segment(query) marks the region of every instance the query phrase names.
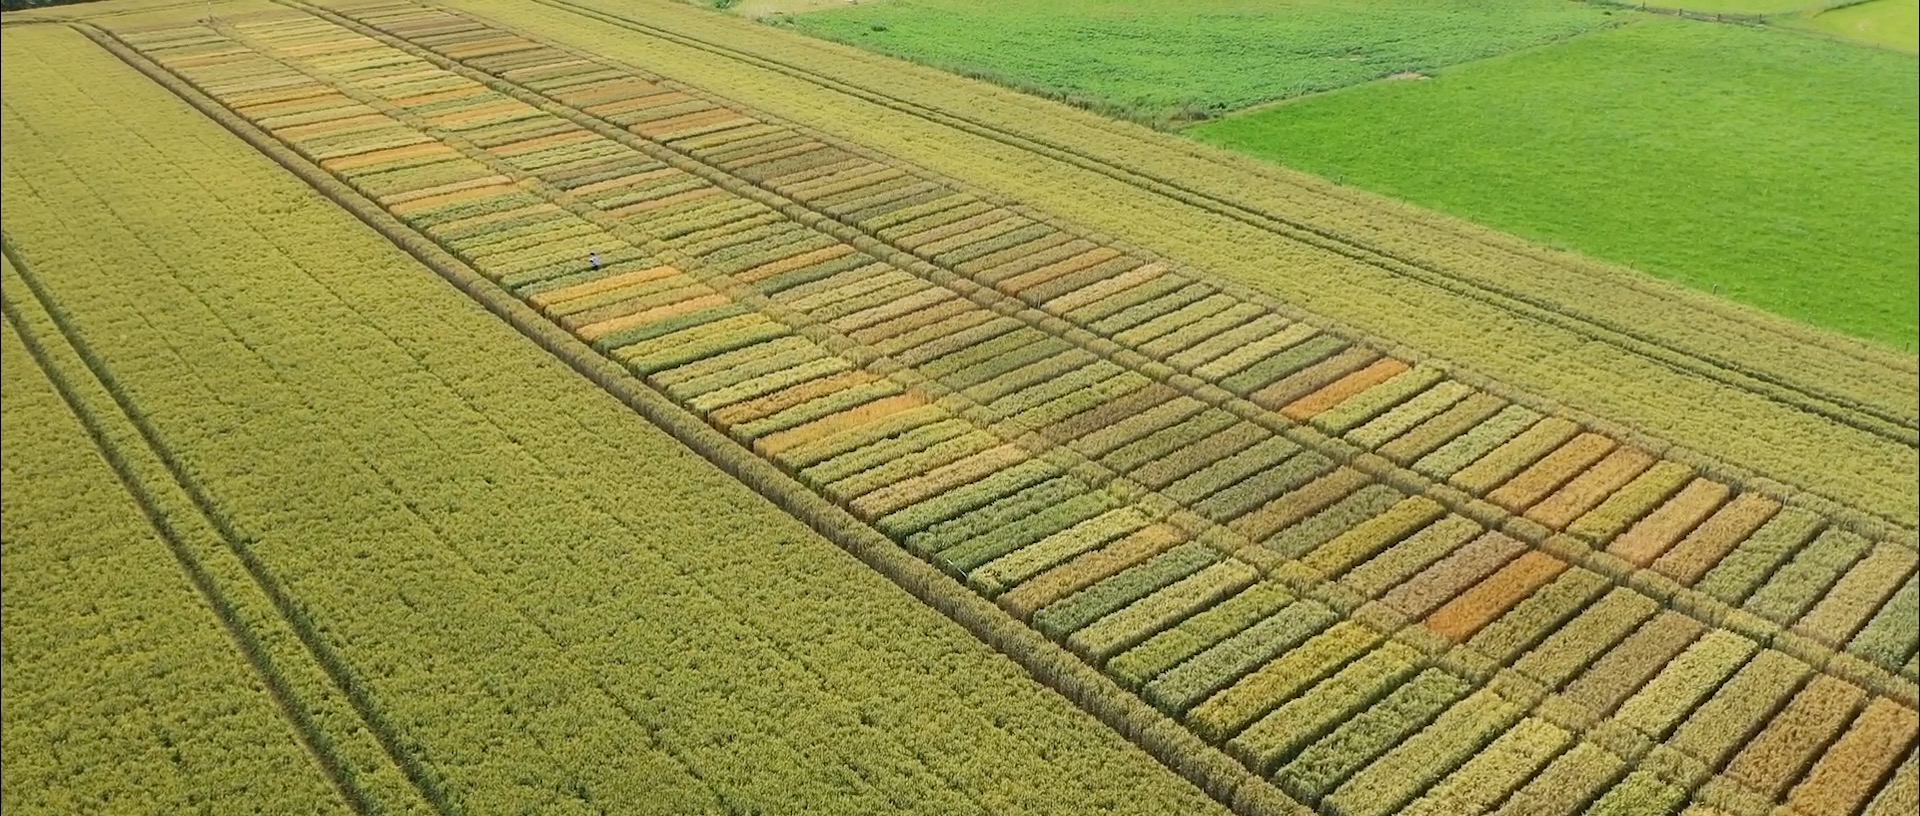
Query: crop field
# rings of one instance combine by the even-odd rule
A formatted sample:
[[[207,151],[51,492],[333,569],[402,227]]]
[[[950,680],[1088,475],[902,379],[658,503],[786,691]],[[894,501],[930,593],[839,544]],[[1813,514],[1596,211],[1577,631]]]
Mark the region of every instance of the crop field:
[[[1421,72],[1559,40],[1616,23],[1603,8],[1562,2],[1348,2],[1337,0],[1290,0],[1281,3],[1225,0],[1156,5],[1118,0],[1076,0],[1067,3],[1030,0],[984,4],[955,0],[886,0],[763,19],[808,33],[1020,87],[1129,118],[1151,122],[1203,118],[1270,101],[1328,90],[1408,72]]]
[[[1912,57],[1780,32],[1672,19],[1649,19],[1552,48],[1443,70],[1426,83],[1381,83],[1202,125],[1194,136],[1543,240],[1551,241],[1804,321],[1908,349],[1920,335],[1920,311],[1912,297],[1920,256],[1912,236],[1920,215],[1910,180],[1920,173],[1920,90]]]
[[[734,10],[785,27],[1141,122],[1180,126],[1199,140],[1602,259],[1811,324],[1910,351],[1920,339],[1913,242],[1916,109],[1913,54],[1913,0],[1885,0],[1833,9],[1800,0],[1658,2],[1704,14],[1765,15],[1765,27],[1677,19],[1600,3],[1145,3],[1117,0],[1066,3],[887,0],[786,15]]]
[[[644,420],[284,170],[79,34],[62,27],[6,27],[6,233],[5,304],[5,727],[0,799],[8,812],[584,812],[1061,813],[1090,808],[1141,814],[1210,811],[1209,799],[947,620]],[[97,454],[75,415],[106,440]]]
[[[1630,270],[1559,252],[1358,190],[993,86],[732,19],[674,3],[647,3],[644,18],[612,0],[557,0],[517,5],[476,0],[476,9],[540,25],[559,40],[698,78],[710,89],[775,114],[869,146],[1104,232],[1374,337],[1390,338],[1412,355],[1435,354],[1466,372],[1489,374],[1585,415],[1590,423],[1628,425],[1747,474],[1756,474],[1900,519],[1920,513],[1910,482],[1920,460],[1897,426],[1913,424],[1914,358],[1879,345],[1851,341]]]
[[[1659,315],[1633,325],[1504,284],[1489,270],[1514,257],[1632,298],[1674,298],[1384,205],[1356,225],[1338,219],[1375,203],[1312,187],[1323,220],[1295,221],[1291,204],[1210,197],[1211,181],[1069,146],[1090,132],[1177,139],[1060,114],[1053,132],[924,109],[935,84],[886,95],[831,61],[876,59],[680,5],[621,16],[620,4],[249,0],[202,12],[113,3],[89,19],[7,25],[5,306],[8,482],[5,530],[9,699],[5,807],[59,813],[76,801],[275,802],[285,812],[932,812],[1341,814],[1895,814],[1914,807],[1920,611],[1912,482],[1895,480],[1920,443],[1911,360],[1741,311]],[[1500,312],[1470,337],[1561,348],[1550,362],[1577,367],[1589,345],[1655,390],[1725,394],[1667,425],[1567,404],[1592,382],[1538,388],[1524,364],[1472,367],[1342,317],[1407,288],[1294,301],[1150,237],[1062,206],[1044,186],[1080,172],[1158,199],[1133,217],[1224,218],[1291,248],[1265,261],[1297,265],[1300,286],[1363,267],[1452,293],[1456,321]],[[1774,447],[1772,460],[1660,436],[1707,425]],[[988,177],[1022,153],[1029,198]],[[92,684],[125,703],[69,707]],[[99,634],[80,644],[60,621],[78,614]],[[1082,185],[1083,207],[1111,202],[1112,188]],[[1729,342],[1782,354],[1729,360]],[[1430,257],[1403,248],[1448,233]]]

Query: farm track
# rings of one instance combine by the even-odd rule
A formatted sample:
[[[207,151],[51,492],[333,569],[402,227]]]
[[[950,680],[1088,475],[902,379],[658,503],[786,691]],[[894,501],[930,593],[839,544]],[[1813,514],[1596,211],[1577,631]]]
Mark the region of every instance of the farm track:
[[[1018,133],[963,114],[933,108],[789,63],[564,0],[537,0],[543,4],[795,78],[929,121],[1039,154],[1241,222],[1380,269],[1479,300],[1527,318],[1559,326],[1588,339],[1617,347],[1684,374],[1707,377],[1910,447],[1920,447],[1920,427],[1912,417],[1822,389],[1815,384],[1787,380],[1727,358],[1670,346],[1664,339],[1602,317],[1572,313],[1565,307],[1489,281],[1471,279],[1439,265],[1413,258],[1341,232],[1228,199],[1146,170],[1077,152],[1033,134]]]
[[[29,297],[26,305],[0,294],[5,317],[127,490],[301,738],[302,743],[349,807],[361,814],[426,811],[451,814],[432,777],[397,741],[346,663],[327,646],[266,565],[248,547],[249,538],[235,528],[123,389],[101,357],[92,351],[29,266],[2,237],[10,284],[17,280]],[[369,746],[353,745],[360,729],[374,736],[387,767],[367,769]],[[411,790],[368,788],[369,778],[403,774]],[[135,461],[158,465],[168,483],[151,485]],[[213,563],[229,558],[244,568],[246,585],[235,586],[236,574]],[[349,702],[350,712],[326,711],[333,694]],[[123,424],[136,434],[116,441],[111,427]],[[165,497],[173,492],[192,509],[184,514]],[[360,772],[341,753],[359,749]],[[108,401],[107,405],[91,404],[87,390]],[[55,338],[39,338],[36,327],[52,329]],[[290,654],[287,638],[296,639],[299,652]],[[309,673],[323,671],[322,687]],[[248,607],[265,601],[272,610]]]
[[[189,29],[119,35],[518,297],[764,458],[1131,687],[1299,799],[1343,812],[1380,812],[1412,802],[1434,778],[1364,801],[1415,754],[1389,750],[1325,778],[1319,741],[1362,738],[1284,705],[1286,684],[1332,696],[1342,665],[1382,666],[1404,681],[1424,666],[1404,703],[1392,684],[1338,700],[1440,741],[1436,719],[1475,724],[1459,762],[1526,717],[1623,763],[1664,756],[1661,786],[1753,792],[1672,718],[1628,702],[1629,725],[1577,689],[1581,670],[1663,605],[1743,643],[1757,665],[1805,667],[1752,680],[1783,704],[1811,670],[1868,688],[1911,716],[1913,649],[1897,623],[1913,583],[1912,549],[1864,540],[1811,512],[1704,478],[1643,452],[1258,309],[1202,284],[1032,220],[821,142],[667,83],[442,12],[381,3],[313,13],[347,27],[282,15],[224,22],[224,37]],[[673,142],[696,143],[782,169],[755,180]],[[1167,652],[1195,627],[1221,629],[1196,652]],[[1802,762],[1802,798],[1836,785]],[[581,270],[577,247],[602,248],[606,269]],[[1234,788],[1212,770],[1197,775],[1225,802]],[[1185,374],[1129,346],[1190,359]],[[1049,240],[1059,259],[1018,268]],[[1743,713],[1755,730],[1777,714],[1772,708]],[[1653,785],[1641,772],[1596,784]],[[1558,793],[1528,787],[1514,801]],[[1831,588],[1845,604],[1813,603]]]

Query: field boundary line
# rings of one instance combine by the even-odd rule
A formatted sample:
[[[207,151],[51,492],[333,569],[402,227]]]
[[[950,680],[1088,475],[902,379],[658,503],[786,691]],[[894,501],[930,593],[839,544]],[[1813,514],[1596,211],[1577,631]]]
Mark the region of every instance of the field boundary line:
[[[1764,26],[1769,18],[1777,15],[1754,13],[1706,12],[1676,7],[1663,6],[1625,0],[1581,0],[1584,4],[1606,8],[1620,9],[1708,22],[1754,26]],[[1799,12],[1785,12],[1781,14],[1791,14]]]
[[[1883,51],[1911,58],[1920,57],[1920,55],[1891,45],[1852,38],[1830,31],[1802,25],[1792,25],[1792,21],[1810,22],[1824,14],[1873,2],[1878,0],[1848,0],[1829,6],[1780,16],[1779,21],[1769,20],[1764,27],[1841,44]]]
[[[1784,382],[1780,378],[1748,369],[1738,363],[1676,349],[1626,328],[1609,325],[1599,319],[1565,313],[1552,304],[1494,285],[1465,279],[1431,264],[1415,261],[1330,230],[1282,217],[1119,164],[1074,153],[1070,149],[914,103],[774,59],[742,51],[565,0],[537,0],[543,4],[725,58],[751,64],[940,125],[1042,155],[1246,224],[1386,271],[1548,323],[1598,342],[1606,343],[1683,373],[1704,376],[1780,403],[1912,447],[1920,447],[1920,426],[1905,425],[1905,419],[1842,396],[1819,393],[1820,389]],[[1750,388],[1742,378],[1800,394],[1799,398]],[[1692,358],[1719,368],[1722,372],[1700,370],[1678,358]],[[1849,415],[1848,410],[1867,415],[1865,419]]]
[[[1030,676],[1061,694],[1217,800],[1241,814],[1308,814],[1304,807],[1080,660],[934,567],[913,556],[841,508],[813,493],[774,465],[758,457],[512,297],[458,259],[304,159],[158,67],[145,67],[146,57],[136,54],[129,62],[349,212],[545,350],[747,486],[1020,665]]]
[[[1532,548],[1598,574],[1614,585],[1632,590],[1711,626],[1736,610],[1732,605],[1689,588],[1666,586],[1648,569],[1628,568],[1589,542],[1547,531],[1521,516],[1382,459],[1304,424],[1297,425],[1225,390],[1175,371],[1166,365],[930,263],[797,202],[678,151],[622,131],[590,115],[360,21],[296,0],[276,0],[460,75],[658,160],[707,180],[732,193],[760,203],[810,229],[842,241],[923,280],[945,288],[990,311],[1011,318],[1262,427],[1405,493],[1423,496],[1483,526],[1513,536]],[[1756,618],[1739,630],[1744,636],[1792,655],[1813,667],[1913,705],[1918,689],[1896,673],[1869,664],[1834,661],[1844,650],[1789,636],[1791,627]],[[1069,450],[1037,451],[990,423],[974,420],[988,430],[1132,502],[1159,494]],[[1144,505],[1190,532],[1203,542],[1217,542],[1216,524],[1160,499]],[[1258,541],[1241,546],[1214,543],[1226,555],[1247,561],[1269,575],[1279,570],[1273,557],[1260,557]],[[911,381],[893,378],[902,385],[970,405],[972,401],[938,383],[918,377]],[[594,58],[488,20],[483,23],[582,58]],[[772,316],[797,326],[815,322],[775,304]],[[972,420],[971,412],[955,412]]]
[[[1622,0],[1578,0],[1589,5],[1612,8],[1697,21],[1773,30],[1801,36],[1808,36],[1836,43],[1911,56],[1915,54],[1889,45],[1846,37],[1832,32],[1792,25],[1792,21],[1810,21],[1823,14],[1869,3],[1876,0],[1844,0],[1800,9],[1767,13],[1708,12]]]
[[[1163,132],[1180,136],[1186,141],[1210,147],[1214,145],[1184,135],[1183,131],[1238,116],[1247,115],[1386,82],[1401,80],[1389,75],[1347,85],[1259,103],[1226,111],[1219,115],[1205,120],[1191,122]],[[1453,62],[1417,72],[1421,76],[1408,78],[1430,79],[1440,71],[1554,48],[1589,36],[1606,33],[1633,24],[1635,20],[1623,19],[1550,40],[1490,55]],[[1323,180],[1340,188],[1356,189],[1330,179]],[[854,43],[841,43],[850,47],[859,48]],[[1287,182],[1297,189],[1301,188],[1298,184]],[[1197,154],[1188,152],[1197,158]]]
[[[83,397],[24,316],[15,299],[0,292],[0,312],[6,326],[20,338],[35,366],[54,388],[153,530],[163,541],[193,587],[267,691],[280,715],[292,726],[301,744],[345,803],[357,814],[384,813],[358,784],[354,774],[338,756],[332,738],[310,717],[293,688],[214,577],[185,541],[186,537],[159,505],[158,496],[133,469],[126,452],[108,436],[105,426],[110,420],[101,417]],[[26,283],[30,298],[75,356],[84,356],[67,338],[35,285]],[[8,263],[24,284],[29,274],[9,242],[0,239]],[[114,412],[136,429],[139,424],[116,403]],[[118,402],[107,383],[89,375],[91,382],[109,392],[109,399]],[[194,516],[213,529],[218,525],[203,513]],[[150,448],[147,452],[165,464],[166,455]]]

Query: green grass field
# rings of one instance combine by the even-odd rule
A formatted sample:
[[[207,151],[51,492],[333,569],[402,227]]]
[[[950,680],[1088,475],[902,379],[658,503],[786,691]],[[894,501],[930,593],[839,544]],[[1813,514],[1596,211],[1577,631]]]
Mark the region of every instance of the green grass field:
[[[1215,0],[1159,5],[1127,0],[1073,0],[1064,3],[1027,0],[987,4],[958,0],[898,0],[771,19],[820,36],[986,78],[1136,119],[1194,118],[1408,72],[1421,72],[1557,40],[1610,24],[1621,18],[1600,8],[1551,0],[1518,2],[1390,0],[1357,4],[1340,0]]]
[[[1350,4],[1333,0],[1291,0],[1283,5],[1219,0],[1169,7],[1119,0],[977,4],[952,0],[902,0],[762,17],[781,25],[1144,122],[1180,122],[1239,112],[1189,127],[1200,139],[1645,271],[1822,327],[1900,347],[1916,341],[1914,222],[1915,83],[1912,61],[1894,54],[1786,31],[1691,22],[1561,3]],[[1676,4],[1694,11],[1773,15],[1778,27],[1809,30],[1898,50],[1915,50],[1915,0],[1879,0],[1818,14],[1807,0],[1699,0]],[[1315,99],[1302,97],[1412,74],[1438,75],[1438,81],[1384,82]]]
[[[1873,0],[1863,3],[1844,7],[1789,21],[1787,25],[1830,34],[1908,53],[1920,52],[1920,0]]]
[[[1915,269],[1916,83],[1912,60],[1895,54],[1777,32],[1661,18],[1587,37],[1567,45],[1458,67],[1425,82],[1385,82],[1201,125],[1188,132],[1198,138],[1617,262],[1812,323],[1898,346],[1916,339]]]

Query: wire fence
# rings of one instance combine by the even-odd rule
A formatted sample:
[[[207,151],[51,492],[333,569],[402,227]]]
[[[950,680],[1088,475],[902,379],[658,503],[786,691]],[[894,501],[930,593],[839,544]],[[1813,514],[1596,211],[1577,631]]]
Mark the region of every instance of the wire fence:
[[[1707,21],[1749,25],[1764,25],[1768,15],[1710,12],[1674,7],[1661,6],[1617,0],[1584,0],[1590,4]]]

